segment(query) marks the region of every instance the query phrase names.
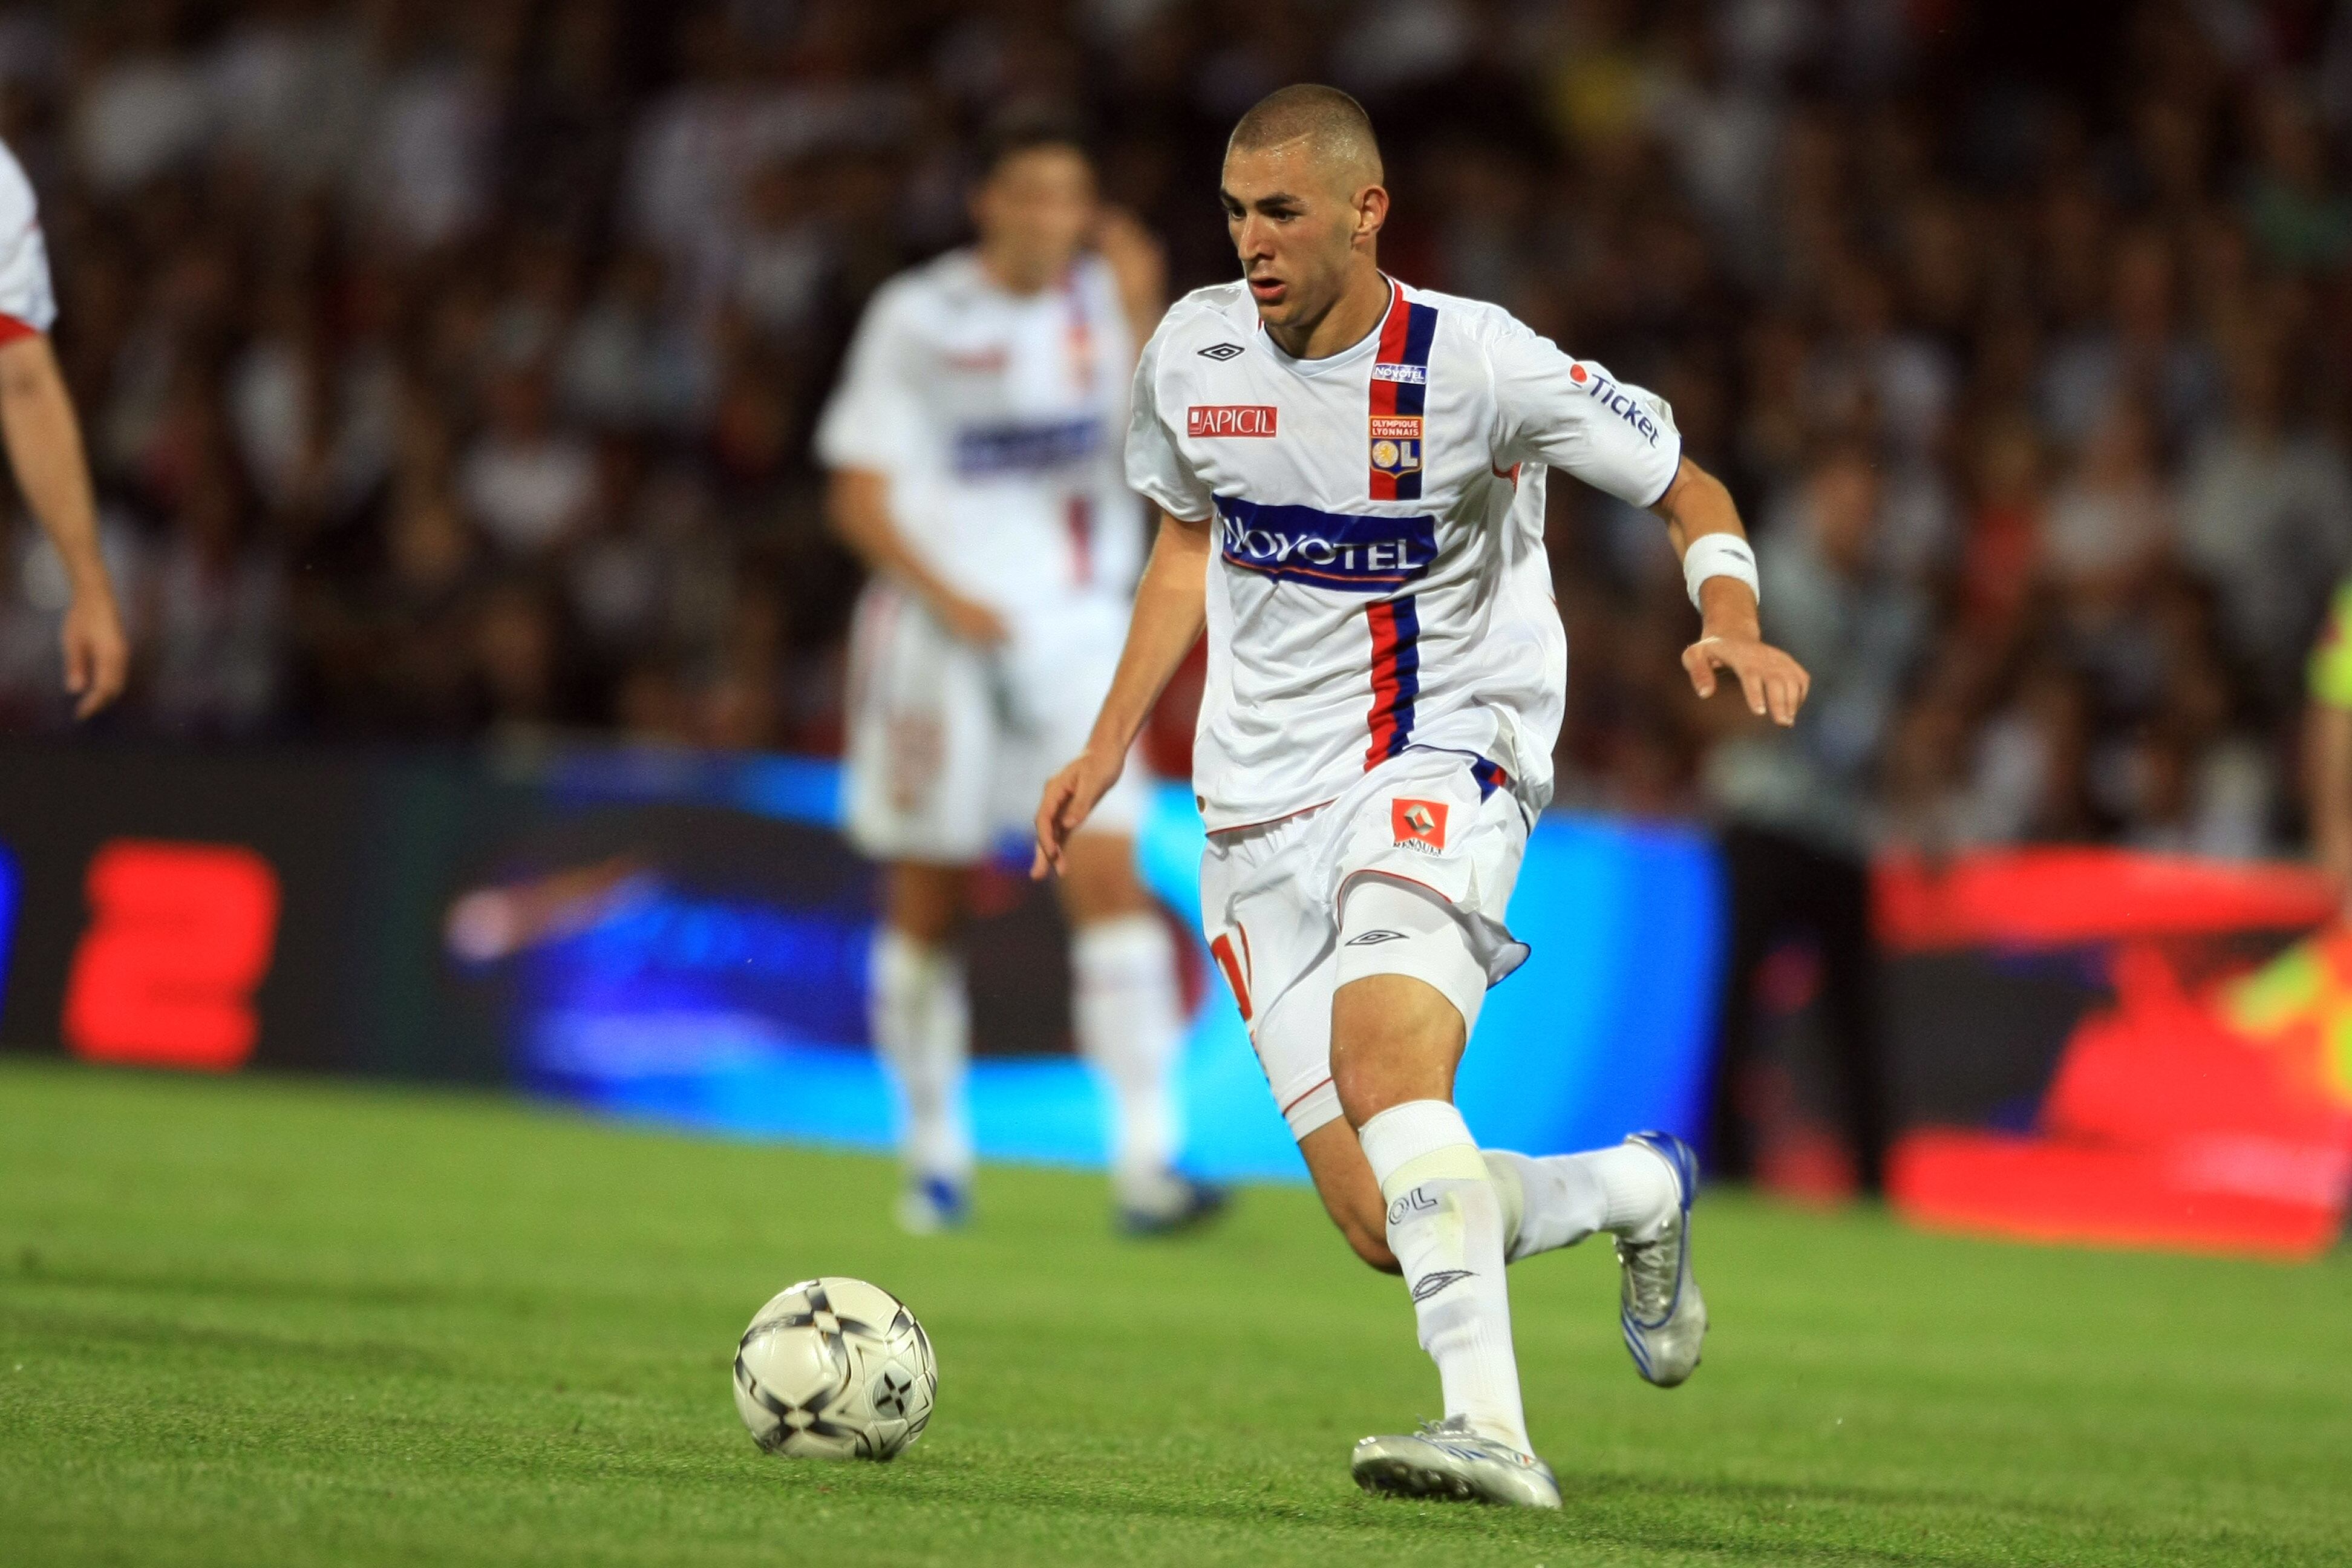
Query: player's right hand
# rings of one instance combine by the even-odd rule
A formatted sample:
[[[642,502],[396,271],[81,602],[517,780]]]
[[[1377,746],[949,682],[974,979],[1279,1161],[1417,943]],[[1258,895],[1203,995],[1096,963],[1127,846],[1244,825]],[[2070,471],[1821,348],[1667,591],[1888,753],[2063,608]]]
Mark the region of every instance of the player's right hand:
[[[984,603],[943,589],[932,597],[931,610],[952,635],[964,641],[985,648],[1006,641],[1011,630],[999,614]]]
[[[1062,870],[1064,853],[1069,840],[1122,774],[1126,760],[1123,751],[1103,758],[1092,748],[1057,773],[1045,787],[1034,822],[1035,849],[1031,874],[1034,881]]]

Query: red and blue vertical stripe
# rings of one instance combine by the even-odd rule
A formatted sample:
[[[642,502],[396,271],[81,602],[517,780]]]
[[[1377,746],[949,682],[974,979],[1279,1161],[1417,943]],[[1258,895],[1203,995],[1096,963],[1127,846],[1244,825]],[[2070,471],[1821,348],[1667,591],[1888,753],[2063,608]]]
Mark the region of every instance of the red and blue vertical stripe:
[[[1408,595],[1368,605],[1367,618],[1370,635],[1372,702],[1369,716],[1370,742],[1366,754],[1366,769],[1402,753],[1410,743],[1419,688],[1419,619],[1415,596]],[[1375,366],[1370,384],[1370,414],[1375,422],[1385,417],[1422,418],[1425,408],[1427,368],[1437,314],[1435,308],[1408,301],[1402,289],[1393,284],[1391,306],[1381,324]],[[1422,476],[1417,463],[1409,472],[1391,472],[1374,468],[1369,472],[1371,500],[1416,500],[1422,497]],[[1393,374],[1383,374],[1383,367],[1398,367]]]
[[[1370,412],[1374,421],[1393,416],[1420,419],[1425,409],[1427,368],[1438,312],[1434,307],[1409,302],[1402,288],[1392,283],[1392,302],[1381,324],[1376,365],[1370,384]],[[1373,468],[1369,471],[1371,500],[1419,499],[1422,495],[1422,474],[1417,465],[1411,472],[1394,473]],[[1379,367],[1411,367],[1400,375],[1385,377]]]
[[[1367,770],[1402,752],[1410,743],[1419,685],[1419,624],[1415,596],[1409,595],[1370,605],[1366,612],[1372,642],[1371,674],[1372,701],[1369,718],[1370,739],[1364,762]]]

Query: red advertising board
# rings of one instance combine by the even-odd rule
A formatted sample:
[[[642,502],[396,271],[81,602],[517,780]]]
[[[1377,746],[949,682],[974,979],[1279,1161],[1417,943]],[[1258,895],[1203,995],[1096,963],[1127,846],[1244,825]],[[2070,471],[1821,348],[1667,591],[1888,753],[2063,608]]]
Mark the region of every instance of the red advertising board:
[[[1933,1127],[1910,1132],[1894,1152],[1888,1184],[1898,1210],[1921,1224],[2042,1239],[2306,1257],[2328,1248],[2342,1233],[2352,1170],[2352,934],[2337,925],[2331,890],[2302,868],[2212,863],[2102,849],[2049,849],[1970,856],[1938,866],[1896,859],[1880,868],[1876,890],[1881,937],[1897,953],[2078,949],[2103,971],[2109,996],[2074,1024],[2029,1131]],[[2238,944],[2263,932],[2289,943],[2266,958],[2248,960]]]

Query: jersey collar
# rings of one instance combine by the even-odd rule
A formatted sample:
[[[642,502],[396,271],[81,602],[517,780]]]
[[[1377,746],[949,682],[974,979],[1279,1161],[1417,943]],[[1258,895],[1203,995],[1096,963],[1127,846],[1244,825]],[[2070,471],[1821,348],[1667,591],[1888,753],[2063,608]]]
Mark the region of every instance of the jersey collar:
[[[1390,304],[1365,336],[1334,354],[1313,359],[1302,359],[1292,356],[1279,347],[1265,331],[1262,321],[1256,324],[1268,355],[1278,364],[1301,377],[1313,379],[1354,368],[1376,353],[1390,317],[1407,307],[1401,284],[1382,274],[1391,289]]]

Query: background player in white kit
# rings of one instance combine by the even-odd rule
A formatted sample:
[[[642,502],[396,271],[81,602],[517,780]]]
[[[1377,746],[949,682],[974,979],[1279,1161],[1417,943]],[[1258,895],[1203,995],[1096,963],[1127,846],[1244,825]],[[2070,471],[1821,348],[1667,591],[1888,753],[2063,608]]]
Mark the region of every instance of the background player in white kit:
[[[835,526],[874,573],[853,629],[847,773],[849,836],[863,851],[887,863],[885,921],[873,952],[873,1035],[904,1096],[908,1181],[899,1216],[919,1233],[963,1219],[972,1159],[962,1092],[970,1042],[962,967],[951,945],[973,870],[1004,831],[1026,825],[1042,780],[1083,741],[1116,667],[1144,538],[1139,507],[1119,475],[1118,443],[1137,343],[1164,302],[1157,247],[1130,221],[1097,207],[1088,157],[1067,128],[1042,122],[1008,126],[991,140],[971,203],[977,243],[896,278],[874,297],[817,436]],[[1071,844],[1062,900],[1073,929],[1073,1016],[1079,1049],[1103,1079],[1112,1108],[1113,1185],[1120,1223],[1131,1232],[1164,1231],[1213,1213],[1223,1194],[1172,1170],[1177,1138],[1170,1080],[1182,1021],[1172,941],[1136,874],[1133,841],[1144,793],[1133,780],[1107,795],[1090,831]]]
[[[1139,365],[1128,453],[1129,480],[1165,512],[1113,689],[1086,748],[1048,786],[1036,815],[1037,873],[1067,864],[1071,833],[1118,787],[1129,746],[1162,685],[1205,625],[1211,644],[1194,781],[1211,837],[1202,868],[1205,931],[1328,1212],[1366,1262],[1403,1274],[1444,1392],[1444,1420],[1357,1445],[1352,1469],[1366,1489],[1558,1507],[1558,1484],[1528,1439],[1511,1338],[1505,1263],[1611,1231],[1623,1268],[1621,1328],[1642,1376],[1671,1387],[1697,1365],[1706,1315],[1688,1264],[1695,1159],[1675,1137],[1637,1132],[1616,1149],[1544,1158],[1479,1149],[1451,1100],[1454,1071],[1486,990],[1526,958],[1503,921],[1532,816],[1546,804],[1565,692],[1565,645],[1542,543],[1545,469],[1557,468],[1664,519],[1705,626],[1683,661],[1703,698],[1730,671],[1756,714],[1791,723],[1808,686],[1804,670],[1760,639],[1753,558],[1724,488],[1687,460],[1664,403],[1540,339],[1497,307],[1400,286],[1378,271],[1374,246],[1389,205],[1372,130],[1355,100],[1329,88],[1290,87],[1245,114],[1229,142],[1222,194],[1245,281],[1197,291],[1171,309]]]
[[[76,698],[76,717],[87,719],[119,695],[128,676],[129,646],[100,544],[95,502],[79,428],[48,334],[58,312],[35,194],[13,152],[0,143],[0,429],[19,489],[61,560],[71,594],[59,632],[65,689]]]

